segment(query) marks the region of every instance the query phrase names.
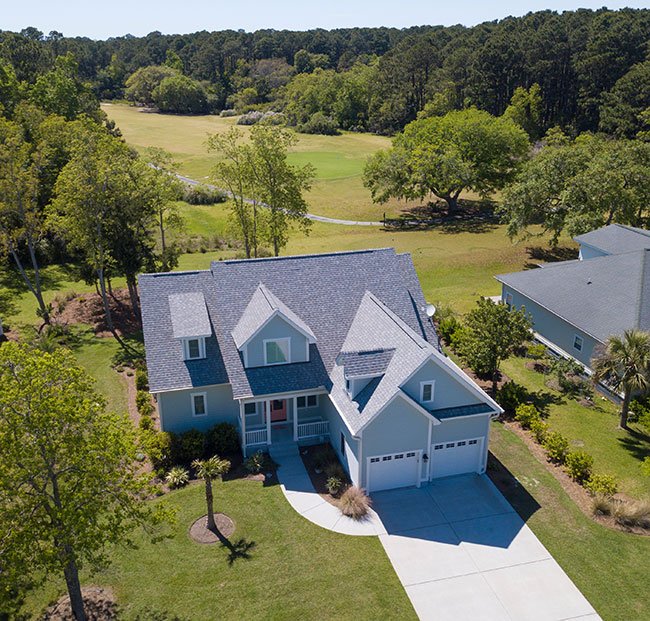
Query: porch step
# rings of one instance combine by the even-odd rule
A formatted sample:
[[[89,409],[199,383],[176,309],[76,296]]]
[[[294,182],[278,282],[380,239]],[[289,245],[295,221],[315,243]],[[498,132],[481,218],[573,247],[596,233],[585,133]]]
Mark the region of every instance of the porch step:
[[[296,442],[291,441],[289,442],[284,442],[271,444],[269,448],[269,452],[272,458],[279,458],[288,456],[299,455],[299,451],[298,446]]]

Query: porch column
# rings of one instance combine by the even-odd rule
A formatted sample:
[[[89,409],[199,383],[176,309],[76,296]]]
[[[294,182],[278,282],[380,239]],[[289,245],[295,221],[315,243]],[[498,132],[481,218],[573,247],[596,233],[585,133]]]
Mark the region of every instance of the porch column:
[[[245,419],[244,406],[242,401],[239,402],[240,418],[240,426],[242,437],[242,452],[245,459],[247,457],[246,452],[246,430]]]
[[[266,429],[267,427],[267,445],[271,445],[271,417],[270,400],[266,400],[265,403]]]
[[[293,397],[293,437],[294,441],[298,441],[298,414],[297,401],[297,397]]]

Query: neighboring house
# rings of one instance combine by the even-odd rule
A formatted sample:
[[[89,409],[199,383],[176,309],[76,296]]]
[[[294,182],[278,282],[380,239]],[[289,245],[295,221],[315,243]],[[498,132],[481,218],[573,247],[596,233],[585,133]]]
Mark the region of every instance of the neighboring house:
[[[589,368],[593,357],[611,335],[620,335],[627,329],[650,330],[650,232],[621,225],[611,225],[574,238],[580,245],[580,259],[548,264],[538,269],[496,276],[497,280],[502,283],[502,301],[515,308],[523,307],[531,314],[536,337],[562,355],[572,357]]]
[[[503,410],[439,350],[437,335],[425,311],[426,303],[409,254],[396,254],[393,249],[373,250],[278,258],[213,262],[209,270],[145,275],[140,276],[142,313],[150,389],[157,399],[162,430],[180,432],[191,428],[206,429],[223,420],[237,425],[244,454],[300,443],[331,442],[353,482],[372,491],[420,484],[433,478],[468,472],[485,472],[490,420]]]

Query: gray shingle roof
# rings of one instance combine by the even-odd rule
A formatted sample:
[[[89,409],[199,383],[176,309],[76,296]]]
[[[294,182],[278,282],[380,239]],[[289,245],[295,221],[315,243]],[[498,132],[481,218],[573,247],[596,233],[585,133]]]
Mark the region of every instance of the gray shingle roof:
[[[573,238],[579,243],[589,245],[609,254],[618,254],[650,248],[650,231],[625,225],[617,224],[612,224]]]
[[[206,307],[205,300],[203,293],[199,291],[190,293],[180,294],[173,294],[168,296],[171,320],[172,324],[172,333],[174,338],[205,337],[212,335],[212,330]]]
[[[274,316],[279,314],[285,317],[289,322],[294,324],[299,330],[306,334],[311,342],[315,342],[315,336],[309,326],[285,304],[278,299],[265,285],[261,282],[255,291],[241,317],[232,332],[232,336],[239,350],[247,342]]]
[[[393,349],[380,349],[380,350],[345,353],[340,358],[340,362],[344,367],[345,378],[359,378],[377,376],[382,375],[385,371],[392,358],[394,351]]]
[[[620,334],[627,329],[635,328],[650,330],[650,249],[622,254],[605,256],[582,261],[571,261],[551,264],[543,268],[496,276],[497,280],[514,289],[599,341],[604,343],[610,335]]]
[[[434,417],[440,420],[443,420],[463,416],[487,413],[491,412],[492,408],[486,403],[452,407],[434,410],[429,410]]]

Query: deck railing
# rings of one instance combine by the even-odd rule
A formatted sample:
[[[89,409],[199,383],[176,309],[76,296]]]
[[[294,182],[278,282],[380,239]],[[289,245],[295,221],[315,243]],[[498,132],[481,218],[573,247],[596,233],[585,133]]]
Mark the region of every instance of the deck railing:
[[[267,428],[260,428],[262,429],[257,429],[246,431],[245,436],[246,443],[245,441],[246,446],[261,444],[267,444]]]
[[[301,424],[298,424],[297,428],[298,432],[298,439],[302,439],[320,436],[329,435],[329,421],[315,421]]]

